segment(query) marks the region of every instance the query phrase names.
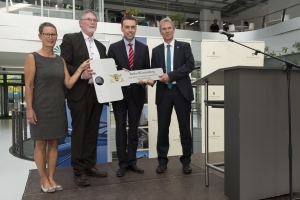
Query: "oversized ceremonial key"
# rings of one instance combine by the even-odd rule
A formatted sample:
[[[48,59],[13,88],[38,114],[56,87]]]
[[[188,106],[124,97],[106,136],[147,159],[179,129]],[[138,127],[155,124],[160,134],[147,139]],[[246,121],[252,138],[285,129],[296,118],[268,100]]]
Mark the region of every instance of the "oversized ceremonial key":
[[[121,87],[130,85],[132,83],[136,83],[140,80],[146,81],[149,77],[153,80],[160,80],[159,75],[163,74],[162,68],[149,69],[141,70],[137,70],[126,72],[123,70],[118,71],[115,65],[115,61],[110,58],[107,59],[96,59],[90,61],[90,66],[96,74],[93,77],[94,85],[98,101],[100,103],[110,102],[115,101],[122,100],[123,96]]]

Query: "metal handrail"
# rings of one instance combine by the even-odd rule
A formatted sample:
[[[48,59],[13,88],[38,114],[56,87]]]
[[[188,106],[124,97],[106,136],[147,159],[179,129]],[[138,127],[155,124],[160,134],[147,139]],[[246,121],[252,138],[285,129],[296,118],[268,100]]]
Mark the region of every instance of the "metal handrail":
[[[30,160],[33,160],[33,152],[27,151],[24,150],[24,143],[27,142],[31,142],[30,138],[29,133],[27,130],[27,125],[28,127],[26,116],[26,109],[13,109],[12,112],[12,145],[9,150],[11,154],[19,158]],[[35,146],[34,142],[33,144],[33,148]]]

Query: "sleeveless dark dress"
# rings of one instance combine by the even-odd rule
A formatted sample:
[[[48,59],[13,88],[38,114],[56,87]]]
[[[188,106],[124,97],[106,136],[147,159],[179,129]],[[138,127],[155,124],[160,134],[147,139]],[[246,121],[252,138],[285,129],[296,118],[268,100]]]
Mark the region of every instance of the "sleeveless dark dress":
[[[30,123],[30,132],[32,140],[49,140],[63,137],[67,135],[67,118],[65,101],[64,94],[64,64],[62,58],[58,55],[54,58],[43,57],[36,52],[33,52],[34,57],[35,61],[36,70],[34,82],[33,97],[32,107],[36,114],[37,118],[36,125]]]

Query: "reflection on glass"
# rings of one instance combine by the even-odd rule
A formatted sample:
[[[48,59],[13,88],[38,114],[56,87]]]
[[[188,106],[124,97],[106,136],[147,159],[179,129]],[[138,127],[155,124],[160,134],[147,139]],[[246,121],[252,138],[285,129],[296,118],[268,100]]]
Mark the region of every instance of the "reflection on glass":
[[[9,116],[11,116],[12,110],[12,109],[16,109],[20,108],[20,107],[22,100],[22,86],[8,86],[8,102],[9,112]]]
[[[194,19],[188,18],[185,23],[185,27],[184,28],[185,30],[200,31],[199,24],[199,19]]]
[[[20,79],[23,77],[20,75],[7,75],[7,79]],[[2,74],[2,76],[3,76],[3,75]]]
[[[120,10],[107,10],[107,13],[104,21],[106,22],[115,23],[116,23],[117,19],[116,20],[118,13],[119,15]]]
[[[148,23],[148,26],[155,27],[156,25],[155,19],[155,15],[151,14],[145,14],[145,19]]]
[[[55,1],[47,0],[49,1],[45,0],[47,1],[43,1],[43,16],[46,17],[62,18],[69,19],[73,19],[73,9],[72,0],[53,0]],[[75,8],[76,10],[76,5]]]
[[[40,16],[41,15],[40,5],[40,0],[9,0],[8,8],[9,12],[10,13],[26,15]]]
[[[0,116],[4,116],[4,88],[1,84],[0,87]],[[3,77],[1,74],[2,78],[3,78]],[[0,81],[1,83],[1,79]],[[3,81],[2,82],[3,84]]]

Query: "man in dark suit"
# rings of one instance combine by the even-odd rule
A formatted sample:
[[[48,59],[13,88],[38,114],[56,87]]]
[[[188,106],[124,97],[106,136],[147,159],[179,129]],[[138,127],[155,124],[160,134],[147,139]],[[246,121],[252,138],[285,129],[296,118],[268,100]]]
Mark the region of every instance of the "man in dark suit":
[[[72,88],[66,91],[66,97],[71,114],[72,122],[71,149],[71,164],[73,168],[74,176],[74,180],[76,184],[85,186],[91,184],[86,176],[102,177],[106,177],[108,173],[99,171],[95,166],[97,157],[96,153],[97,149],[97,142],[100,116],[102,111],[103,105],[98,103],[92,79],[93,70],[89,68],[82,72],[81,76]],[[74,74],[80,64],[89,59],[98,59],[106,58],[106,47],[92,37],[97,27],[97,18],[95,13],[91,10],[84,10],[80,16],[79,24],[81,28],[81,32],[77,33],[64,35],[61,47],[61,55],[65,60],[70,75]]]
[[[175,107],[179,126],[181,143],[183,154],[180,158],[180,161],[183,165],[183,172],[187,174],[192,173],[192,168],[190,167],[192,142],[190,128],[190,123],[191,101],[194,99],[191,82],[189,75],[194,69],[194,58],[191,49],[190,44],[185,42],[181,42],[174,40],[175,27],[171,19],[167,17],[160,21],[160,32],[164,40],[164,43],[154,48],[152,52],[151,68],[162,68],[164,73],[160,76],[160,80],[157,82],[156,95],[156,99],[158,122],[158,126],[157,149],[159,165],[156,170],[157,173],[163,173],[167,168],[168,159],[167,156],[169,148],[169,129],[173,106]],[[149,79],[146,84],[152,85],[154,84],[153,80]]]
[[[138,124],[145,100],[145,86],[144,81],[140,81],[136,84],[130,84],[130,86],[122,87],[123,96],[124,96],[123,100],[112,102],[116,125],[116,141],[117,153],[119,161],[119,169],[116,174],[117,177],[121,177],[125,175],[126,170],[129,169],[134,172],[142,174],[145,170],[140,169],[137,165],[136,153],[138,145],[138,133],[137,135]],[[125,16],[121,22],[121,30],[124,35],[124,39],[115,43],[110,45],[108,53],[108,57],[114,59],[118,69],[127,71],[148,69],[150,68],[149,53],[148,46],[140,42],[135,39],[136,27],[136,20],[130,16]],[[128,132],[128,136],[127,138],[126,123],[127,113],[129,126]],[[126,142],[128,137],[128,143]]]

